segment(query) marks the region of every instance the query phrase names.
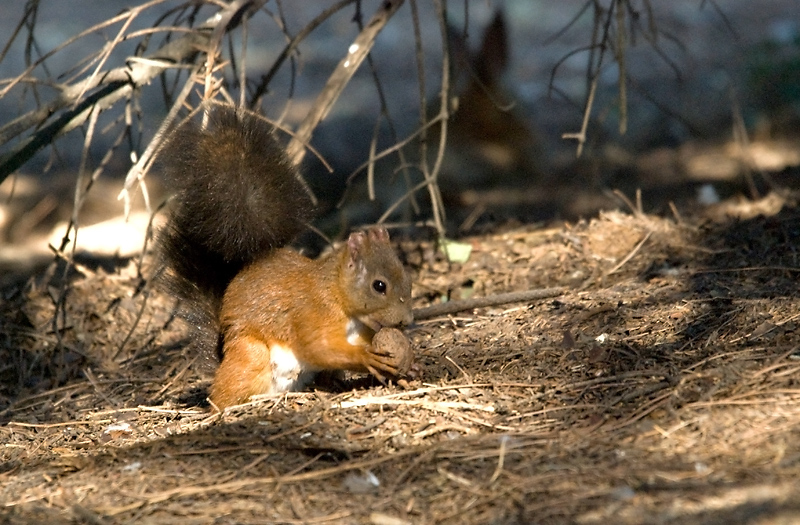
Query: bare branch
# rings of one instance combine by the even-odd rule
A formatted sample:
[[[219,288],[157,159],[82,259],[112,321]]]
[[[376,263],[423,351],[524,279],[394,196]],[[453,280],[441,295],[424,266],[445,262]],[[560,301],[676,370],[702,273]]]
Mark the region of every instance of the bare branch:
[[[288,144],[287,151],[289,157],[296,166],[301,162],[305,154],[305,149],[303,144],[309,142],[314,129],[325,118],[347,83],[363,61],[372,47],[376,37],[402,4],[404,0],[387,0],[379,8],[370,21],[349,47],[347,55],[341,60],[318,96],[308,114],[297,130],[296,137]]]
[[[58,98],[16,119],[0,129],[0,144],[6,143],[14,136],[31,127],[39,128],[0,159],[0,182],[20,167],[38,151],[52,142],[55,137],[83,124],[88,116],[88,110],[96,105],[101,111],[109,108],[120,99],[130,97],[133,90],[146,85],[165,70],[192,59],[199,49],[207,48],[216,36],[240,23],[243,16],[260,8],[267,0],[235,0],[196,29],[169,43],[142,60],[130,60],[123,66],[92,75],[88,78],[63,88]],[[62,111],[50,124],[43,125],[46,120]],[[92,93],[81,100],[84,95],[94,89]]]

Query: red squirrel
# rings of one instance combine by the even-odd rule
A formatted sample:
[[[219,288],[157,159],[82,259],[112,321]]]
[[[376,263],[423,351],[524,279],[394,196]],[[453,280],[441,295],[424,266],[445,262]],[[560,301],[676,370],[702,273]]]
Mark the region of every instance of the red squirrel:
[[[344,245],[313,261],[286,247],[313,217],[313,202],[274,134],[273,127],[255,114],[227,106],[215,106],[208,111],[206,128],[189,119],[172,133],[159,156],[167,183],[175,192],[170,218],[158,237],[168,288],[182,300],[183,315],[194,328],[198,346],[217,349],[222,358],[208,396],[211,404],[219,409],[246,402],[251,395],[303,389],[316,373],[325,370],[347,370],[370,373],[379,378],[407,374],[413,361],[409,343],[396,327],[412,323],[411,281],[390,243],[386,229],[378,227],[351,234]]]

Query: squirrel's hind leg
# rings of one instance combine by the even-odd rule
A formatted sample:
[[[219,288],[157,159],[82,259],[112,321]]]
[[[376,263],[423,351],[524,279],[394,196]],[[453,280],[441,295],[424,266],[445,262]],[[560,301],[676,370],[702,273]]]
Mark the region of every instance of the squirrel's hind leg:
[[[252,395],[273,392],[273,372],[270,357],[270,349],[261,341],[252,337],[238,337],[232,340],[224,342],[223,357],[213,381],[209,398],[211,403],[220,410],[233,405],[245,403]]]
[[[247,402],[252,395],[275,393],[300,390],[313,381],[317,371],[302,366],[291,349],[282,343],[274,342],[268,345],[258,338],[247,336],[240,336],[228,341],[224,344],[223,357],[215,376],[210,395],[210,402],[221,410],[226,407]]]

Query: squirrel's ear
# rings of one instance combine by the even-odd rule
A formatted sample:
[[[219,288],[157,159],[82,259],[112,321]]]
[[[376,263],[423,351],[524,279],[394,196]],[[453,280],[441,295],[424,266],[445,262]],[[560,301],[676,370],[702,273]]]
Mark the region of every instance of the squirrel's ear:
[[[502,9],[498,9],[491,23],[484,31],[480,49],[473,58],[473,67],[479,81],[486,86],[494,84],[500,79],[509,62],[509,52],[508,39],[504,14]]]
[[[367,241],[367,234],[362,231],[351,233],[347,241],[347,245],[349,256],[349,267],[355,267],[360,263],[362,259],[361,253],[364,251],[364,246]]]
[[[369,230],[369,236],[370,240],[374,241],[383,242],[389,242],[389,236],[388,232],[385,227],[374,227]]]
[[[351,233],[348,239],[347,243],[348,247],[351,252],[357,252],[361,250],[366,241],[366,234],[362,231],[360,231]]]

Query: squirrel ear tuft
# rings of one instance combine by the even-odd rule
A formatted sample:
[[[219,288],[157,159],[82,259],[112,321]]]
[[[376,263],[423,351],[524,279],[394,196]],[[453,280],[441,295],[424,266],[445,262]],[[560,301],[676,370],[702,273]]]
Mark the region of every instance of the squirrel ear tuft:
[[[389,236],[388,232],[385,227],[376,227],[369,229],[368,233],[369,233],[370,240],[382,242],[389,242]]]
[[[351,233],[348,239],[347,244],[349,248],[352,252],[356,252],[361,250],[366,241],[366,236],[363,231],[360,231]]]
[[[364,231],[352,232],[348,238],[347,247],[349,256],[350,266],[354,266],[360,264],[367,241],[367,235]]]

